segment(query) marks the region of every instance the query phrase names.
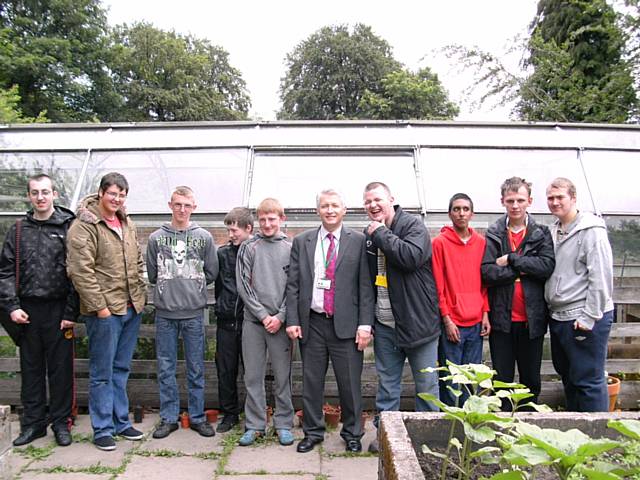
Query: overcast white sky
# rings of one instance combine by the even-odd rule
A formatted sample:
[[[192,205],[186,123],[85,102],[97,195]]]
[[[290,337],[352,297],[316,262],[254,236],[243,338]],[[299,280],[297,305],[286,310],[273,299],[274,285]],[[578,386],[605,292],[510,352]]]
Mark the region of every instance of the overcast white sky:
[[[109,11],[109,23],[113,25],[145,20],[162,29],[191,34],[207,39],[229,51],[231,64],[242,72],[252,100],[251,118],[273,120],[279,107],[278,91],[280,79],[284,74],[284,58],[297,44],[324,25],[364,23],[371,26],[375,34],[387,40],[393,48],[394,57],[412,70],[429,65],[438,73],[452,100],[460,103],[464,101],[462,91],[470,77],[458,76],[444,63],[433,60],[421,60],[425,55],[448,44],[477,45],[496,54],[503,52],[516,34],[524,34],[535,13],[537,0],[439,0],[397,1],[330,0],[307,2],[300,0],[246,0],[242,1],[186,0],[102,0]],[[459,120],[508,120],[508,109],[475,111],[471,113],[463,102]]]

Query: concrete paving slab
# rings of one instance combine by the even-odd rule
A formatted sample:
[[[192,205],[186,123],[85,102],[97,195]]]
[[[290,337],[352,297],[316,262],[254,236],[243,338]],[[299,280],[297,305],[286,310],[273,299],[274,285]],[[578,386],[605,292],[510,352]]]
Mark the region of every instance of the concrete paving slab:
[[[33,458],[26,456],[20,455],[17,449],[14,448],[10,460],[13,472],[16,473],[23,469],[25,467],[29,465],[33,460]]]
[[[378,479],[378,456],[351,456],[349,457],[323,457],[322,468],[321,473],[334,480],[355,479],[361,480]]]
[[[281,446],[275,441],[268,441],[245,447],[236,447],[230,455],[225,469],[227,473],[241,473],[245,474],[258,473],[263,474],[294,473],[298,472],[303,473],[318,474],[320,470],[320,449],[316,447],[313,451],[303,454],[296,452],[295,445],[289,446]]]
[[[48,473],[33,471],[23,473],[20,477],[20,480],[107,480],[111,478],[111,474],[100,474],[78,473],[71,473],[67,472],[61,473]]]
[[[194,480],[205,479],[209,480],[214,478],[217,465],[217,460],[204,460],[199,458],[189,457],[173,457],[169,458],[161,457],[143,457],[134,455],[125,472],[116,477],[120,480],[138,480],[142,478],[175,479],[185,479]]]
[[[293,477],[297,480],[316,480],[316,475],[312,474],[294,475],[296,476],[288,475],[272,475],[268,474],[264,475],[224,475],[216,477],[217,480],[291,480]]]
[[[43,469],[52,468],[58,466],[67,467],[75,469],[86,468],[98,464],[103,466],[116,468],[120,466],[124,460],[126,452],[131,449],[134,442],[124,441],[118,441],[116,450],[107,452],[99,450],[91,443],[87,442],[76,442],[67,447],[58,447],[54,448],[53,454],[42,460],[37,460],[29,465],[29,469]]]
[[[198,453],[203,453],[214,452],[221,453],[223,449],[224,434],[217,434],[213,437],[206,438],[201,436],[196,432],[190,429],[181,428],[162,439],[154,439],[150,434],[146,441],[141,445],[140,449],[146,451],[168,450],[175,452],[181,452],[187,455],[192,455]]]

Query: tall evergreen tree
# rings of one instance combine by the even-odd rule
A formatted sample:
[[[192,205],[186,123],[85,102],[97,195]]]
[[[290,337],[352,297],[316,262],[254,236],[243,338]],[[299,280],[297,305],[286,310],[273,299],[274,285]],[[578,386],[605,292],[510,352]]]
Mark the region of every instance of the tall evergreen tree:
[[[514,111],[523,120],[579,122],[624,123],[632,117],[639,102],[634,89],[630,65],[623,57],[625,38],[616,21],[616,12],[603,0],[539,0],[536,17],[531,25],[531,37],[528,44],[529,57],[525,64],[532,69],[532,73],[520,86],[520,99]]]
[[[95,91],[96,83],[109,84],[108,72],[105,67],[107,22],[105,13],[99,0],[2,0],[0,4],[0,88],[8,89],[17,84],[20,101],[18,106],[25,117],[38,117],[43,111],[52,122],[86,121],[96,119],[96,101],[99,96]]]
[[[357,24],[351,32],[347,25],[325,26],[300,43],[286,57],[287,72],[281,81],[280,92],[282,107],[278,115],[280,119],[312,119],[317,120],[361,118],[360,102],[366,90],[375,93],[382,92],[382,80],[387,74],[401,69],[401,64],[393,58],[390,45],[383,39],[375,35],[369,26]]]
[[[245,83],[239,71],[229,64],[229,54],[220,47],[213,45],[207,40],[161,30],[143,22],[131,26],[123,25],[115,27],[112,38],[113,44],[109,64],[114,80],[115,90],[122,100],[122,105],[107,116],[109,121],[187,121],[210,120],[237,120],[246,118],[250,103]]]

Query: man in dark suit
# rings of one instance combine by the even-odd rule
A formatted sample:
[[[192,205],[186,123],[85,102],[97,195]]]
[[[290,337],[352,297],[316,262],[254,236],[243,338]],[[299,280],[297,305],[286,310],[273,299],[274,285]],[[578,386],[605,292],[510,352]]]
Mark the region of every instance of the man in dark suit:
[[[322,408],[325,378],[330,357],[338,385],[343,424],[341,435],[346,443],[346,451],[360,452],[363,433],[360,417],[362,405],[361,382],[363,351],[371,340],[371,327],[374,317],[373,289],[368,274],[364,235],[342,225],[346,208],[340,195],[335,190],[323,190],[317,197],[317,212],[322,222],[320,228],[307,231],[294,238],[291,255],[286,297],[287,317],[287,333],[291,339],[300,338],[303,367],[303,429],[305,436],[297,446],[297,451],[302,453],[312,451],[315,445],[323,441],[325,427]]]

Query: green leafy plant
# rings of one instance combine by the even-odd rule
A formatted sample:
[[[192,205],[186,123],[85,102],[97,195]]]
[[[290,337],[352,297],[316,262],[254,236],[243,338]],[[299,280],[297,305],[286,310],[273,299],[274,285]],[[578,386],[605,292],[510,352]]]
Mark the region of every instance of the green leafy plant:
[[[517,422],[512,430],[513,436],[507,436],[499,441],[504,450],[502,460],[511,467],[525,468],[531,471],[530,477],[522,471],[513,470],[508,476],[501,474],[492,476],[490,480],[501,480],[534,478],[536,468],[544,465],[555,471],[561,480],[572,478],[584,478],[598,480],[615,480],[627,478],[640,472],[639,465],[630,465],[629,457],[622,461],[610,461],[618,459],[614,456],[605,457],[603,453],[622,448],[624,451],[640,439],[640,421],[632,420],[616,420],[608,422],[608,426],[625,435],[629,439],[615,440],[602,438],[594,439],[577,429],[565,431],[543,428],[523,422]]]
[[[515,383],[507,383],[493,380],[495,371],[483,364],[456,365],[448,361],[446,367],[424,369],[428,372],[441,371],[446,373],[440,380],[459,387],[446,386],[458,401],[461,397],[464,389],[469,395],[462,407],[447,405],[431,394],[419,393],[421,398],[438,406],[445,413],[444,418],[452,420],[447,446],[444,453],[432,451],[426,444],[421,447],[423,452],[441,459],[442,465],[440,479],[447,479],[447,466],[451,466],[457,471],[459,480],[471,478],[478,462],[487,464],[498,463],[500,448],[484,444],[496,441],[497,433],[505,427],[510,427],[514,420],[512,416],[499,415],[504,399],[508,402],[514,411],[525,405],[529,406],[539,411],[551,411],[548,407],[529,403],[522,405],[523,401],[532,396],[523,385]],[[455,435],[457,426],[462,428],[465,437],[460,441]],[[455,449],[456,459],[451,455]]]

